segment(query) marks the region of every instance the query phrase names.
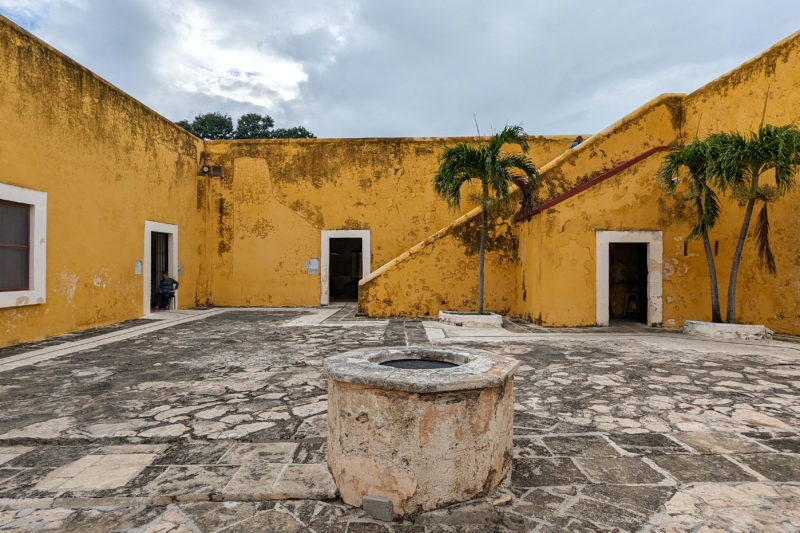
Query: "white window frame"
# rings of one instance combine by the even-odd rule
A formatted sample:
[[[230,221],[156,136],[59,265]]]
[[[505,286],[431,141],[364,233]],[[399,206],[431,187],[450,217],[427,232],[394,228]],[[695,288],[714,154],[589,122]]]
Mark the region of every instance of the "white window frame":
[[[46,235],[47,213],[47,193],[0,183],[0,200],[29,205],[29,283],[28,290],[10,291],[0,292],[0,308],[6,308],[42,304],[46,303]]]
[[[660,325],[662,320],[663,250],[663,236],[661,231],[615,231],[597,230],[596,235],[596,323],[600,326],[607,326],[609,322],[609,271],[610,243],[638,243],[647,245],[647,324],[652,325]]]
[[[144,259],[142,267],[143,287],[143,316],[148,316],[151,312],[151,279],[152,247],[151,234],[154,232],[165,233],[169,234],[168,243],[168,272],[170,277],[177,280],[178,276],[178,226],[176,225],[151,221],[145,221],[144,238]],[[178,291],[175,291],[174,304],[173,309],[178,309]]]
[[[329,305],[330,301],[329,289],[330,269],[330,240],[333,238],[359,238],[362,242],[362,279],[370,274],[371,270],[371,256],[370,247],[371,241],[370,230],[322,230],[321,235],[320,270],[321,286],[321,296],[320,301],[322,306]]]

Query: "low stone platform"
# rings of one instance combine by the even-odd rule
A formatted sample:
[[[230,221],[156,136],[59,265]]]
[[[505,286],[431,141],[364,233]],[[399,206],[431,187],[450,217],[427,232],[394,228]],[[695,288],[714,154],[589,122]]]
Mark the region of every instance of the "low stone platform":
[[[683,331],[687,334],[708,337],[716,339],[729,340],[761,340],[770,338],[773,332],[762,325],[738,324],[718,323],[695,321],[688,321],[684,321]]]
[[[768,341],[715,341],[652,328],[549,330],[511,320],[498,330],[441,327],[441,323],[406,319],[359,320],[351,307],[316,309],[233,309],[183,318],[158,330],[140,322],[75,338],[36,344],[34,359],[18,347],[0,350],[16,362],[0,369],[0,531],[148,532],[273,531],[360,532],[541,531],[796,531],[800,520],[800,343]],[[321,369],[324,357],[359,347],[422,344],[475,347],[514,357],[522,363],[515,377],[514,454],[511,473],[495,492],[472,501],[390,523],[377,522],[338,500],[325,464],[326,386]],[[102,337],[126,331],[122,338]]]

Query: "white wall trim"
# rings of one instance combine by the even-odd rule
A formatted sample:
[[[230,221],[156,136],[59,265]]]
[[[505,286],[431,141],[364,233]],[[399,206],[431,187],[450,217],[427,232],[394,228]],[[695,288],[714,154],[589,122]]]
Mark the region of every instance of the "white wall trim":
[[[596,324],[604,327],[609,324],[609,243],[642,243],[647,244],[647,266],[648,270],[647,285],[647,323],[651,325],[661,324],[662,320],[662,291],[663,269],[663,237],[661,231],[613,231],[597,230],[596,235]]]
[[[330,301],[329,288],[330,266],[329,262],[330,254],[330,239],[335,238],[360,238],[362,242],[362,279],[370,274],[371,270],[371,241],[370,230],[323,230],[321,233],[321,250],[320,255],[321,305],[329,305]]]
[[[151,268],[152,257],[151,242],[151,232],[157,232],[169,234],[168,241],[168,271],[171,278],[178,279],[178,225],[149,221],[145,221],[144,238],[144,258],[142,267],[143,287],[143,315],[147,315],[151,313],[150,302]],[[174,309],[178,308],[179,291],[175,292]]]
[[[0,308],[42,304],[46,303],[46,238],[47,216],[47,193],[0,183],[0,200],[30,205],[29,233],[30,237],[29,244],[30,248],[29,265],[29,290],[7,291],[0,292]]]

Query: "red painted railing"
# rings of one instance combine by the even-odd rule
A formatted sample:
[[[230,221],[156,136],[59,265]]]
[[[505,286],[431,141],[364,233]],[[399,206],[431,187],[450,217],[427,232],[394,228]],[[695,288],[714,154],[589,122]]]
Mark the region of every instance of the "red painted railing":
[[[525,199],[523,199],[523,209],[512,219],[516,222],[527,220],[533,216],[562,202],[597,184],[610,178],[641,161],[656,153],[668,150],[671,146],[657,146],[646,151],[579,185],[560,195],[540,204],[525,209]],[[527,193],[523,189],[523,194]]]

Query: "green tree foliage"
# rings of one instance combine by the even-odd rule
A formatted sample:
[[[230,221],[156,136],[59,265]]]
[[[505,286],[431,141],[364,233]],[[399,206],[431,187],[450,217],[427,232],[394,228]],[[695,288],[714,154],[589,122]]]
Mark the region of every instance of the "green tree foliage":
[[[311,138],[315,138],[315,135],[305,128],[301,126],[290,128],[278,128],[272,131],[271,138],[284,138],[288,139]]]
[[[289,128],[280,128],[274,129],[274,120],[268,115],[260,115],[256,113],[246,113],[239,118],[234,130],[232,117],[216,112],[196,116],[191,123],[184,119],[175,123],[198,137],[207,140],[238,139],[315,138],[315,135],[304,127],[300,126]]]
[[[215,112],[196,116],[191,125],[191,132],[198,137],[208,140],[220,140],[233,138],[234,132],[232,120],[230,116]]]
[[[717,191],[727,193],[746,208],[732,259],[727,294],[726,322],[736,323],[735,297],[737,280],[742,254],[756,203],[763,203],[754,228],[758,254],[762,265],[773,275],[777,269],[769,238],[768,204],[783,196],[795,186],[800,168],[800,130],[793,124],[778,126],[764,124],[764,117],[757,131],[746,134],[735,132],[714,132],[703,140],[695,139],[691,144],[673,149],[665,158],[658,173],[659,179],[668,193],[675,192],[679,168],[685,167],[688,172],[688,198],[695,202],[697,217],[689,238],[703,238],[712,287],[712,320],[721,321],[718,298],[716,272],[709,242],[708,233],[719,217],[720,211]],[[774,176],[774,184],[763,182],[765,174]]]
[[[262,139],[271,137],[271,129],[274,125],[273,119],[268,115],[262,116],[256,113],[248,113],[241,116],[238,120],[236,130],[234,136],[237,139]]]
[[[675,147],[666,155],[658,172],[658,176],[665,191],[671,195],[675,193],[679,179],[678,173],[682,168],[686,168],[688,172],[687,183],[687,198],[694,203],[697,217],[689,238],[699,238],[703,241],[706,259],[710,277],[712,316],[712,322],[722,322],[716,269],[708,232],[715,224],[719,217],[720,211],[717,193],[712,189],[708,176],[709,143],[702,140],[696,139],[691,143],[681,147]]]
[[[192,129],[192,125],[189,121],[185,120],[181,120],[175,123],[175,124],[179,126],[188,131],[193,133]]]
[[[770,273],[776,273],[776,266],[769,239],[768,204],[783,196],[795,186],[800,165],[800,130],[794,125],[775,126],[763,123],[758,130],[747,135],[736,132],[723,132],[710,135],[707,140],[709,146],[708,174],[712,176],[716,185],[723,191],[730,192],[731,197],[746,207],[744,216],[733,257],[729,280],[726,319],[730,323],[736,323],[735,298],[737,277],[742,253],[755,204],[761,202],[762,206],[757,218],[754,230],[759,258]],[[770,171],[774,174],[774,185],[762,182],[763,175]]]
[[[482,219],[479,258],[478,287],[478,313],[483,314],[484,288],[484,263],[487,232],[487,211],[493,202],[508,199],[514,178],[512,171],[521,171],[534,188],[539,186],[538,173],[534,164],[526,155],[528,147],[523,128],[518,125],[508,126],[485,141],[472,145],[460,143],[452,147],[446,147],[439,159],[439,168],[433,179],[434,190],[445,200],[451,208],[459,208],[461,198],[461,185],[474,180],[481,182],[481,195],[479,199],[482,210]],[[519,155],[502,153],[502,147],[507,144],[519,145],[523,153]]]

